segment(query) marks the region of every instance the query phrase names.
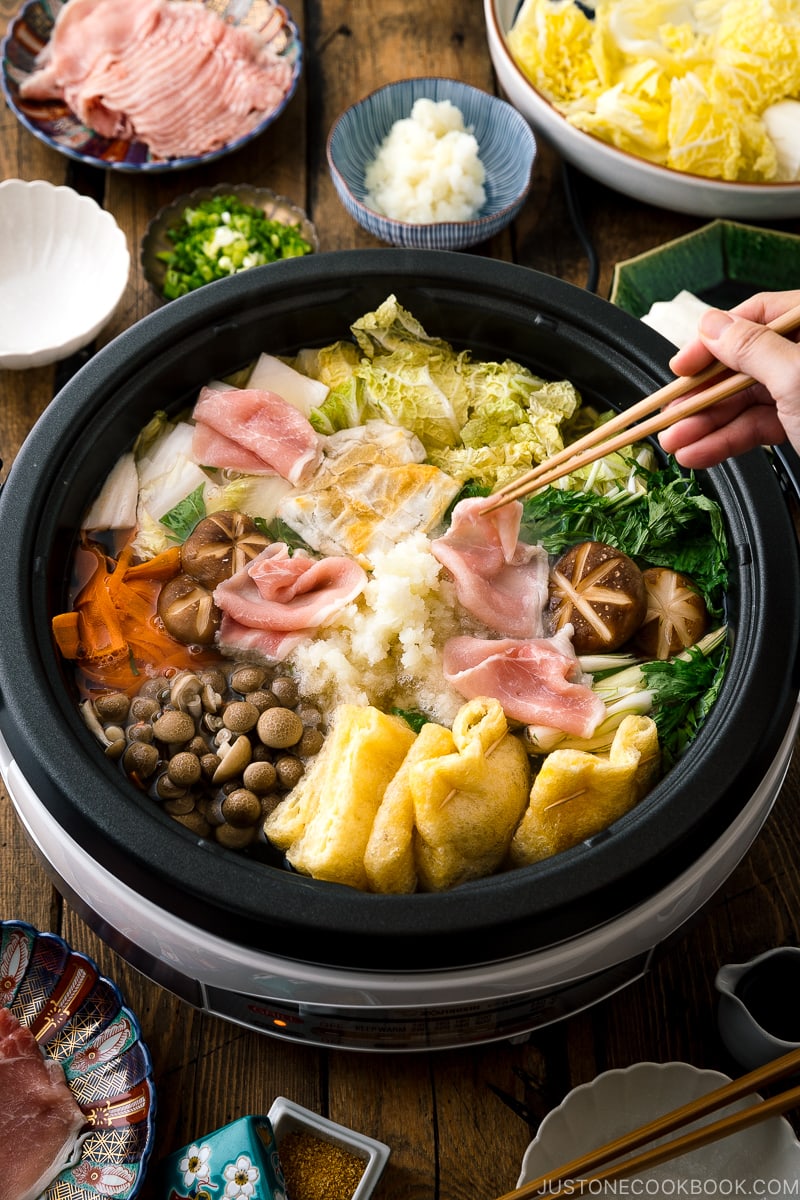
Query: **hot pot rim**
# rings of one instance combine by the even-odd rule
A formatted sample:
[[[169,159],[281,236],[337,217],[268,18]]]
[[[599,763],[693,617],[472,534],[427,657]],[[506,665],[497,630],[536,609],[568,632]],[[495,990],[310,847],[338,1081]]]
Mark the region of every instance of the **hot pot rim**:
[[[49,620],[63,598],[71,513],[81,509],[104,473],[154,410],[171,401],[173,412],[201,383],[254,357],[253,347],[281,353],[334,338],[319,335],[371,310],[391,291],[434,333],[474,347],[477,356],[502,332],[504,356],[527,358],[546,375],[555,360],[581,369],[610,373],[625,405],[669,379],[669,344],[628,314],[577,287],[526,268],[465,254],[380,250],[322,254],[249,272],[208,287],[154,312],[98,353],[62,390],[26,440],[0,497],[0,550],[7,565],[8,616],[22,635],[0,650],[0,727],[31,785],[66,831],[126,883],[168,910],[211,932],[293,959],[390,970],[443,967],[513,956],[564,940],[619,915],[655,892],[717,839],[757,786],[788,725],[796,697],[800,587],[795,536],[774,470],[760,451],[707,473],[708,487],[724,507],[735,558],[731,663],[723,694],[697,743],[652,794],[607,834],[539,865],[468,884],[443,895],[402,897],[371,896],[275,870],[194,838],[123,781],[84,727],[50,637]],[[755,610],[788,616],[785,640],[769,636]],[[192,354],[192,384],[181,378],[185,353]],[[51,721],[42,740],[42,714]]]

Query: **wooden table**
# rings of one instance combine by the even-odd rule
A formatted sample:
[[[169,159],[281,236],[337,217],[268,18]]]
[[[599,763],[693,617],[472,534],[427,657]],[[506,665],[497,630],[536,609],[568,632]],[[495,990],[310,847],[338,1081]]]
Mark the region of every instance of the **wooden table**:
[[[735,1071],[716,1033],[713,978],[721,962],[740,961],[776,944],[800,942],[800,767],[794,766],[766,826],[748,855],[690,929],[682,931],[642,980],[583,1014],[535,1033],[524,1043],[403,1056],[318,1050],[286,1044],[197,1012],[117,959],[54,891],[22,832],[5,794],[0,795],[0,914],[55,931],[92,957],[121,985],[138,1017],[154,1060],[159,1106],[155,1159],[244,1114],[265,1112],[278,1093],[389,1143],[393,1153],[375,1200],[489,1200],[513,1187],[532,1128],[493,1089],[528,1103],[534,1123],[573,1087],[607,1069],[645,1060],[684,1060],[700,1066]],[[267,185],[309,209],[325,251],[377,245],[346,216],[335,195],[325,164],[326,132],[343,108],[374,88],[403,74],[453,76],[490,91],[495,87],[479,1],[458,5],[439,0],[309,0],[295,9],[306,47],[306,68],[298,92],[277,124],[243,150],[205,169],[139,178],[79,167],[30,136],[5,106],[0,111],[0,178],[47,179],[91,193],[113,213],[128,237],[134,263],[123,303],[98,344],[104,343],[156,307],[138,264],[138,247],[148,220],[169,199],[198,185],[224,181]],[[550,148],[541,144],[531,196],[513,228],[474,252],[515,261],[584,286],[588,275],[584,248],[568,216],[561,164]],[[706,221],[651,208],[579,178],[579,200],[600,261],[599,293],[607,296],[614,263],[697,227]],[[0,373],[0,450],[7,470],[26,433],[58,389],[61,367]],[[0,0],[0,33],[17,8],[16,0]],[[142,1194],[153,1196],[152,1172]],[[798,220],[780,227],[799,233]]]

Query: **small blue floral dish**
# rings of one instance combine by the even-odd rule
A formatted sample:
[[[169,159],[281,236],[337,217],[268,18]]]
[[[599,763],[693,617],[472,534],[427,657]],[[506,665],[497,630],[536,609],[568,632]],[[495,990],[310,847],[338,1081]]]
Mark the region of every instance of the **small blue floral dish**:
[[[279,1095],[267,1114],[243,1116],[195,1140],[168,1156],[159,1166],[157,1192],[160,1200],[264,1200],[292,1200],[295,1185],[307,1179],[313,1163],[317,1173],[336,1171],[340,1191],[352,1168],[353,1188],[350,1200],[369,1200],[389,1157],[389,1146],[330,1120]],[[305,1139],[300,1149],[289,1151],[293,1138]],[[323,1188],[320,1183],[313,1193],[321,1196]],[[288,1168],[284,1169],[284,1152]]]
[[[229,1200],[286,1200],[284,1179],[280,1165],[275,1137],[270,1121],[265,1115],[243,1116],[196,1140],[170,1155],[160,1166],[158,1193],[164,1200],[211,1200],[215,1196]]]
[[[334,124],[327,140],[327,162],[338,197],[349,215],[371,235],[393,245],[418,249],[461,249],[486,241],[508,225],[521,210],[531,186],[537,144],[528,122],[507,102],[461,81],[440,77],[421,77],[397,81],[381,87],[344,111]],[[485,173],[483,203],[468,219],[405,220],[378,210],[366,179],[385,141],[398,122],[409,119],[417,101],[429,101],[438,106],[447,101],[461,113],[464,129],[477,141],[477,153]]]

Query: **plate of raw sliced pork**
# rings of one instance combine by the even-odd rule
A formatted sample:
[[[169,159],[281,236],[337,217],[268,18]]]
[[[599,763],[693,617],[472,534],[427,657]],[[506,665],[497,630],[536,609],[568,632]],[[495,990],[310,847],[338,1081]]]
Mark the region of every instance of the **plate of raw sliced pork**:
[[[140,1191],[154,1138],[156,1099],[150,1055],[141,1039],[139,1025],[116,987],[87,956],[72,950],[58,935],[38,931],[22,921],[1,921],[0,926],[0,1098],[0,1178],[4,1183],[3,1193],[19,1200],[83,1200],[89,1192],[130,1200]]]
[[[227,155],[264,131],[281,113],[295,91],[302,65],[302,47],[298,30],[288,11],[273,0],[144,0],[28,0],[11,26],[2,48],[2,87],[10,108],[31,133],[61,153],[99,167],[131,172],[156,172],[193,166]]]

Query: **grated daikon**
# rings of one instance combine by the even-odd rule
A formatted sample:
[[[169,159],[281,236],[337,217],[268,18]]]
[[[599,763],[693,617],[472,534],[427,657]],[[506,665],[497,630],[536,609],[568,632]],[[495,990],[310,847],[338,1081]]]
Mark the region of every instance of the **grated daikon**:
[[[417,224],[474,219],[485,203],[485,169],[480,159],[478,144],[473,132],[465,126],[461,110],[449,100],[435,101],[421,97],[413,105],[410,116],[396,121],[381,146],[375,159],[367,168],[365,180],[368,191],[367,202],[374,210],[390,218]]]

